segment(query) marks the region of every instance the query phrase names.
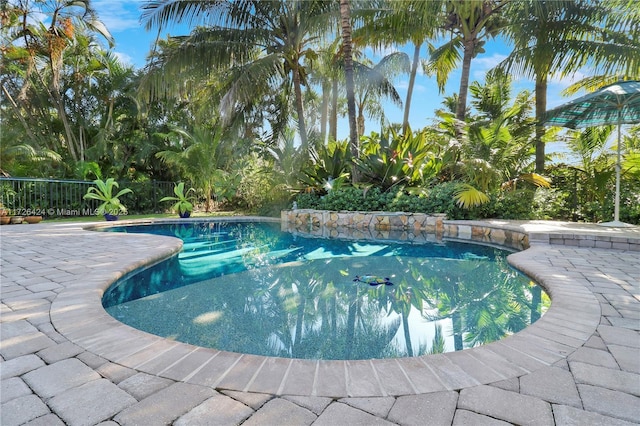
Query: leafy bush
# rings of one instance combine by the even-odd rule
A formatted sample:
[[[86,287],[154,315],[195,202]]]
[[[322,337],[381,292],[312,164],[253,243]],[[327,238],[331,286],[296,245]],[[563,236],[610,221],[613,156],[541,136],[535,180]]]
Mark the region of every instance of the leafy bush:
[[[321,198],[326,210],[342,210],[365,211],[378,211],[384,209],[384,196],[378,188],[373,188],[366,190],[353,187],[346,187],[340,190],[332,191]]]
[[[526,188],[528,189],[520,189],[513,191],[506,191],[499,193],[497,197],[493,197],[495,200],[492,207],[492,216],[497,216],[503,219],[510,219],[517,220],[532,219],[532,206],[536,190]]]
[[[435,186],[429,190],[427,195],[414,195],[401,190],[394,192],[384,192],[376,187],[363,189],[352,187],[347,187],[322,195],[311,193],[299,194],[296,199],[298,208],[305,208],[325,210],[364,211],[395,211],[433,213],[446,213],[449,218],[458,219],[468,218],[468,212],[458,207],[455,203],[453,196],[457,183],[449,182]]]
[[[529,219],[535,219],[550,220],[554,219],[575,220],[572,207],[571,209],[573,195],[555,188],[538,188],[536,191],[532,201],[531,211]]]
[[[506,219],[534,219],[532,207],[537,191],[531,188],[527,188],[491,194],[491,201],[482,205],[469,209],[463,209],[456,204],[454,195],[459,187],[459,182],[446,182],[437,185],[418,195],[412,194],[402,190],[394,192],[382,192],[378,187],[373,187],[366,190],[350,187],[341,189],[322,196],[312,193],[299,194],[296,198],[298,208],[329,210],[362,211],[392,211],[415,212],[430,214],[445,213],[448,219],[456,220],[473,219],[481,219],[495,217]]]
[[[370,136],[362,138],[362,144],[366,147],[364,155],[355,161],[364,182],[371,183],[385,191],[392,189],[398,189],[406,186],[413,187],[419,187],[435,177],[442,168],[442,162],[438,155],[440,150],[439,140],[429,140],[429,134],[425,131],[413,132],[409,129],[404,134],[400,134],[391,128],[388,135],[379,135],[374,132]]]
[[[333,181],[340,183],[348,181],[351,167],[351,156],[347,142],[333,142],[326,146],[322,145],[316,151],[312,151],[313,164],[303,170],[299,179],[302,184],[320,193],[326,193],[330,188]]]
[[[273,188],[274,176],[270,168],[270,164],[255,154],[252,154],[244,159],[238,168],[237,172],[239,175],[239,183],[236,188],[236,191],[229,204],[233,206],[244,210],[248,212],[258,212],[264,205],[269,203],[272,198],[271,188]]]
[[[449,219],[465,219],[465,211],[456,204],[454,196],[458,188],[458,182],[446,182],[435,186],[429,190],[427,199],[426,212],[429,213],[445,213]]]

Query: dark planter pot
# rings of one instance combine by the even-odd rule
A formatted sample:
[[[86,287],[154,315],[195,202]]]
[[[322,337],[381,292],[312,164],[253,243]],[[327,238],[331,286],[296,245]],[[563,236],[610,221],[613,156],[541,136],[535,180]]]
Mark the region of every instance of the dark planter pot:
[[[190,211],[187,211],[183,212],[179,212],[179,217],[182,218],[189,218],[191,214],[191,212]]]
[[[118,220],[118,216],[117,215],[105,214],[104,213],[105,220],[108,221],[114,221]]]

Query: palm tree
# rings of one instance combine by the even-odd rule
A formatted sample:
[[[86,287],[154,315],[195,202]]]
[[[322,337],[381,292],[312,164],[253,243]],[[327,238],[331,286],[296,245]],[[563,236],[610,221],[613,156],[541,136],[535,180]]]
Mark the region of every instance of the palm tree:
[[[446,80],[445,74],[449,73],[460,58],[458,50],[462,50],[462,72],[458,94],[458,103],[455,116],[457,120],[464,121],[466,116],[468,86],[469,84],[471,60],[480,53],[484,52],[485,39],[496,36],[505,24],[500,15],[501,11],[510,0],[485,0],[479,1],[457,0],[450,0],[443,3],[443,30],[452,34],[452,39],[431,53],[431,61],[438,64],[435,68],[441,71],[438,79],[441,90]]]
[[[511,81],[508,75],[497,71],[487,74],[485,84],[474,82],[470,87],[473,105],[480,114],[469,118],[469,122],[462,128],[457,127],[453,114],[442,111],[438,113],[450,130],[451,135],[460,134],[457,139],[465,142],[459,144],[458,160],[448,167],[453,167],[452,174],[457,174],[464,182],[456,196],[459,206],[468,207],[490,201],[487,193],[500,187],[513,189],[519,180],[525,180],[539,186],[549,186],[548,181],[536,173],[529,173],[532,154],[532,149],[530,144],[533,122],[530,116],[531,108],[530,93],[526,91],[519,93],[511,105]]]
[[[420,51],[424,43],[428,40],[435,37],[438,26],[437,13],[442,6],[440,1],[408,0],[402,2],[394,1],[383,2],[376,14],[369,19],[365,19],[364,25],[356,33],[358,38],[366,40],[367,44],[372,44],[380,47],[384,47],[411,42],[414,47],[409,75],[409,80],[404,108],[402,127],[403,134],[407,132],[409,125],[409,116],[417,72],[420,61]]]
[[[637,76],[640,66],[640,39],[638,31],[640,12],[627,0],[617,0],[609,2],[593,2],[586,0],[526,0],[509,4],[508,14],[513,24],[505,28],[505,34],[514,44],[514,51],[498,66],[505,70],[518,73],[535,79],[536,119],[537,123],[535,136],[536,156],[536,172],[541,173],[545,165],[544,122],[547,105],[547,92],[549,77],[570,75],[587,64],[601,70],[610,75],[616,75],[622,72],[631,76],[634,69]]]
[[[196,123],[193,131],[188,132],[183,129],[176,128],[172,129],[172,135],[166,135],[167,137],[176,136],[178,141],[174,149],[159,152],[155,155],[168,164],[177,166],[188,179],[199,189],[203,191],[206,202],[205,210],[210,212],[210,204],[216,186],[220,186],[229,177],[224,168],[224,162],[229,156],[222,153],[224,147],[222,143],[224,135],[223,128],[218,124],[211,129],[204,125]]]
[[[178,44],[171,54],[161,58],[165,71],[171,75],[186,71],[198,75],[210,76],[212,70],[218,71],[223,93],[220,104],[221,113],[228,117],[236,112],[259,107],[256,101],[269,93],[275,92],[288,94],[292,85],[299,133],[303,150],[308,150],[308,139],[305,121],[302,88],[306,84],[309,71],[303,64],[305,58],[312,62],[317,56],[313,46],[326,27],[335,10],[333,2],[325,0],[312,0],[263,1],[257,0],[233,1],[215,1],[164,0],[145,2],[142,18],[147,28],[157,27],[161,29],[172,23],[203,23],[187,36],[171,38]],[[282,119],[288,119],[286,100],[281,100],[279,106]]]
[[[13,142],[18,138],[13,138],[11,133],[7,133],[7,129],[3,129],[3,142],[0,148],[0,158],[2,158],[2,164],[0,167],[0,176],[21,175],[32,176],[36,176],[40,174],[46,175],[47,170],[45,166],[58,163],[62,161],[62,157],[54,151],[44,148],[35,148],[31,145],[22,143],[16,144]]]
[[[350,0],[340,0],[341,31],[343,42],[342,51],[343,49],[344,66],[346,81],[346,87],[349,129],[349,139],[351,154],[354,159],[359,157],[355,98],[355,89],[352,50],[353,52],[352,39],[352,28],[351,19]],[[355,164],[352,168],[351,178],[353,183],[358,183],[358,175]]]
[[[320,86],[322,99],[321,104],[320,131],[320,139],[323,143],[327,143],[327,136],[334,141],[337,139],[337,120],[338,84],[343,74],[343,69],[339,65],[341,62],[340,38],[336,38],[333,42],[318,49],[318,56],[313,68],[311,76],[312,83]]]
[[[105,26],[98,18],[89,0],[64,0],[60,1],[33,2],[21,1],[12,7],[3,4],[3,44],[9,44],[8,61],[12,62],[12,69],[21,68],[18,76],[10,81],[3,81],[3,92],[12,99],[12,103],[22,117],[21,121],[29,127],[33,124],[31,117],[42,117],[45,122],[51,122],[51,107],[55,112],[55,117],[62,126],[64,144],[54,140],[51,147],[58,151],[66,149],[74,161],[82,160],[84,146],[81,134],[76,134],[77,127],[68,113],[70,107],[67,82],[69,70],[75,71],[69,62],[77,55],[78,46],[82,49],[87,60],[94,59],[102,50],[94,41],[97,36],[102,36],[111,45],[114,41]],[[26,131],[31,136],[37,133],[32,127]],[[10,93],[9,84],[13,85],[14,97]],[[74,101],[78,102],[81,97],[76,95]],[[49,128],[42,132],[51,132]]]
[[[615,173],[615,161],[607,155],[607,142],[613,131],[615,126],[602,126],[588,128],[581,131],[570,131],[565,139],[570,155],[577,159],[577,163],[570,168],[579,173],[580,177],[580,191],[575,191],[580,200],[580,205],[585,206],[589,205],[596,206],[598,211],[591,212],[597,217],[588,218],[593,221],[600,220],[608,214],[605,210],[606,200],[609,194],[607,187]]]
[[[402,100],[390,80],[399,73],[405,72],[409,72],[410,61],[408,55],[402,52],[396,52],[383,57],[379,63],[372,66],[362,62],[355,62],[354,77],[358,84],[356,90],[357,125],[358,133],[358,137],[364,135],[365,127],[364,111],[367,110],[371,115],[375,115],[381,118],[385,115],[380,105],[379,100],[380,96],[387,96],[395,105],[402,106]]]
[[[276,184],[284,186],[286,190],[291,190],[297,184],[299,172],[302,168],[304,157],[296,146],[294,137],[295,133],[293,129],[290,129],[280,137],[276,146],[270,146],[266,147],[266,154],[273,162],[273,171],[275,175]]]

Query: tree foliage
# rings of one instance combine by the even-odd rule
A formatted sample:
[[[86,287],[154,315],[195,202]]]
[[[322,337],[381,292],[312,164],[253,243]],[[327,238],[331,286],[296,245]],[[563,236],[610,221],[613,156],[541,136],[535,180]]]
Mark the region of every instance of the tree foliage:
[[[7,0],[0,2],[0,51],[2,173],[15,176],[116,179],[140,182],[155,180],[189,181],[209,211],[215,199],[260,212],[265,204],[285,205],[299,189],[333,197],[346,187],[398,196],[396,205],[413,205],[404,198],[416,193],[419,200],[431,192],[452,198],[443,208],[462,217],[482,210],[482,214],[520,214],[506,206],[516,193],[545,194],[559,202],[570,197],[552,195],[552,191],[571,191],[562,185],[572,173],[585,189],[582,210],[564,205],[558,212],[573,211],[576,218],[601,219],[609,208],[612,179],[605,130],[594,130],[579,136],[569,134],[568,150],[586,154],[560,172],[557,165],[549,166],[544,144],[558,131],[543,127],[549,79],[570,76],[588,67],[593,74],[568,90],[593,89],[616,78],[640,79],[640,11],[631,0],[467,0],[397,1],[375,0],[146,0],[142,5],[142,23],[151,30],[177,23],[186,25],[187,33],[158,40],[143,69],[137,70],[119,61],[112,48],[113,39],[95,12],[91,0]],[[454,69],[462,70],[457,93],[443,93],[445,107],[437,111],[434,126],[412,130],[408,118],[419,62],[442,92]],[[472,81],[472,60],[483,53],[485,41],[498,36],[512,48],[509,57],[479,81]],[[633,194],[638,185],[637,132],[625,138],[623,192]],[[535,91],[512,94],[510,75],[534,79]],[[338,141],[339,118],[349,118],[349,140]],[[402,123],[388,123],[389,108],[405,108]],[[408,75],[408,94],[403,100],[395,79]],[[380,129],[365,135],[365,120],[380,120]],[[557,176],[557,189],[535,189],[547,186],[546,174]],[[598,154],[587,149],[595,143],[604,151]],[[624,195],[624,206],[633,205],[633,196]],[[628,207],[629,217],[640,216]]]

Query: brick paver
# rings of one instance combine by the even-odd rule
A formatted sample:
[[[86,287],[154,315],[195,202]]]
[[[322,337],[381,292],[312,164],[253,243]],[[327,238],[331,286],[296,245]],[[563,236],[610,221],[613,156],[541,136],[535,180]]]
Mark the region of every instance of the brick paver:
[[[399,360],[376,360],[364,362],[322,362],[243,356],[168,342],[123,326],[105,313],[99,302],[103,290],[121,275],[177,252],[180,242],[168,237],[85,232],[76,224],[43,224],[1,226],[2,247],[0,270],[0,333],[1,425],[114,425],[199,424],[358,425],[417,424],[490,425],[513,424],[554,425],[640,425],[640,254],[638,247],[640,228],[610,229],[587,225],[532,222],[500,225],[533,233],[531,249],[511,256],[509,261],[547,287],[552,299],[552,307],[540,321],[512,338],[459,353]],[[624,247],[626,251],[597,248],[599,240]]]

